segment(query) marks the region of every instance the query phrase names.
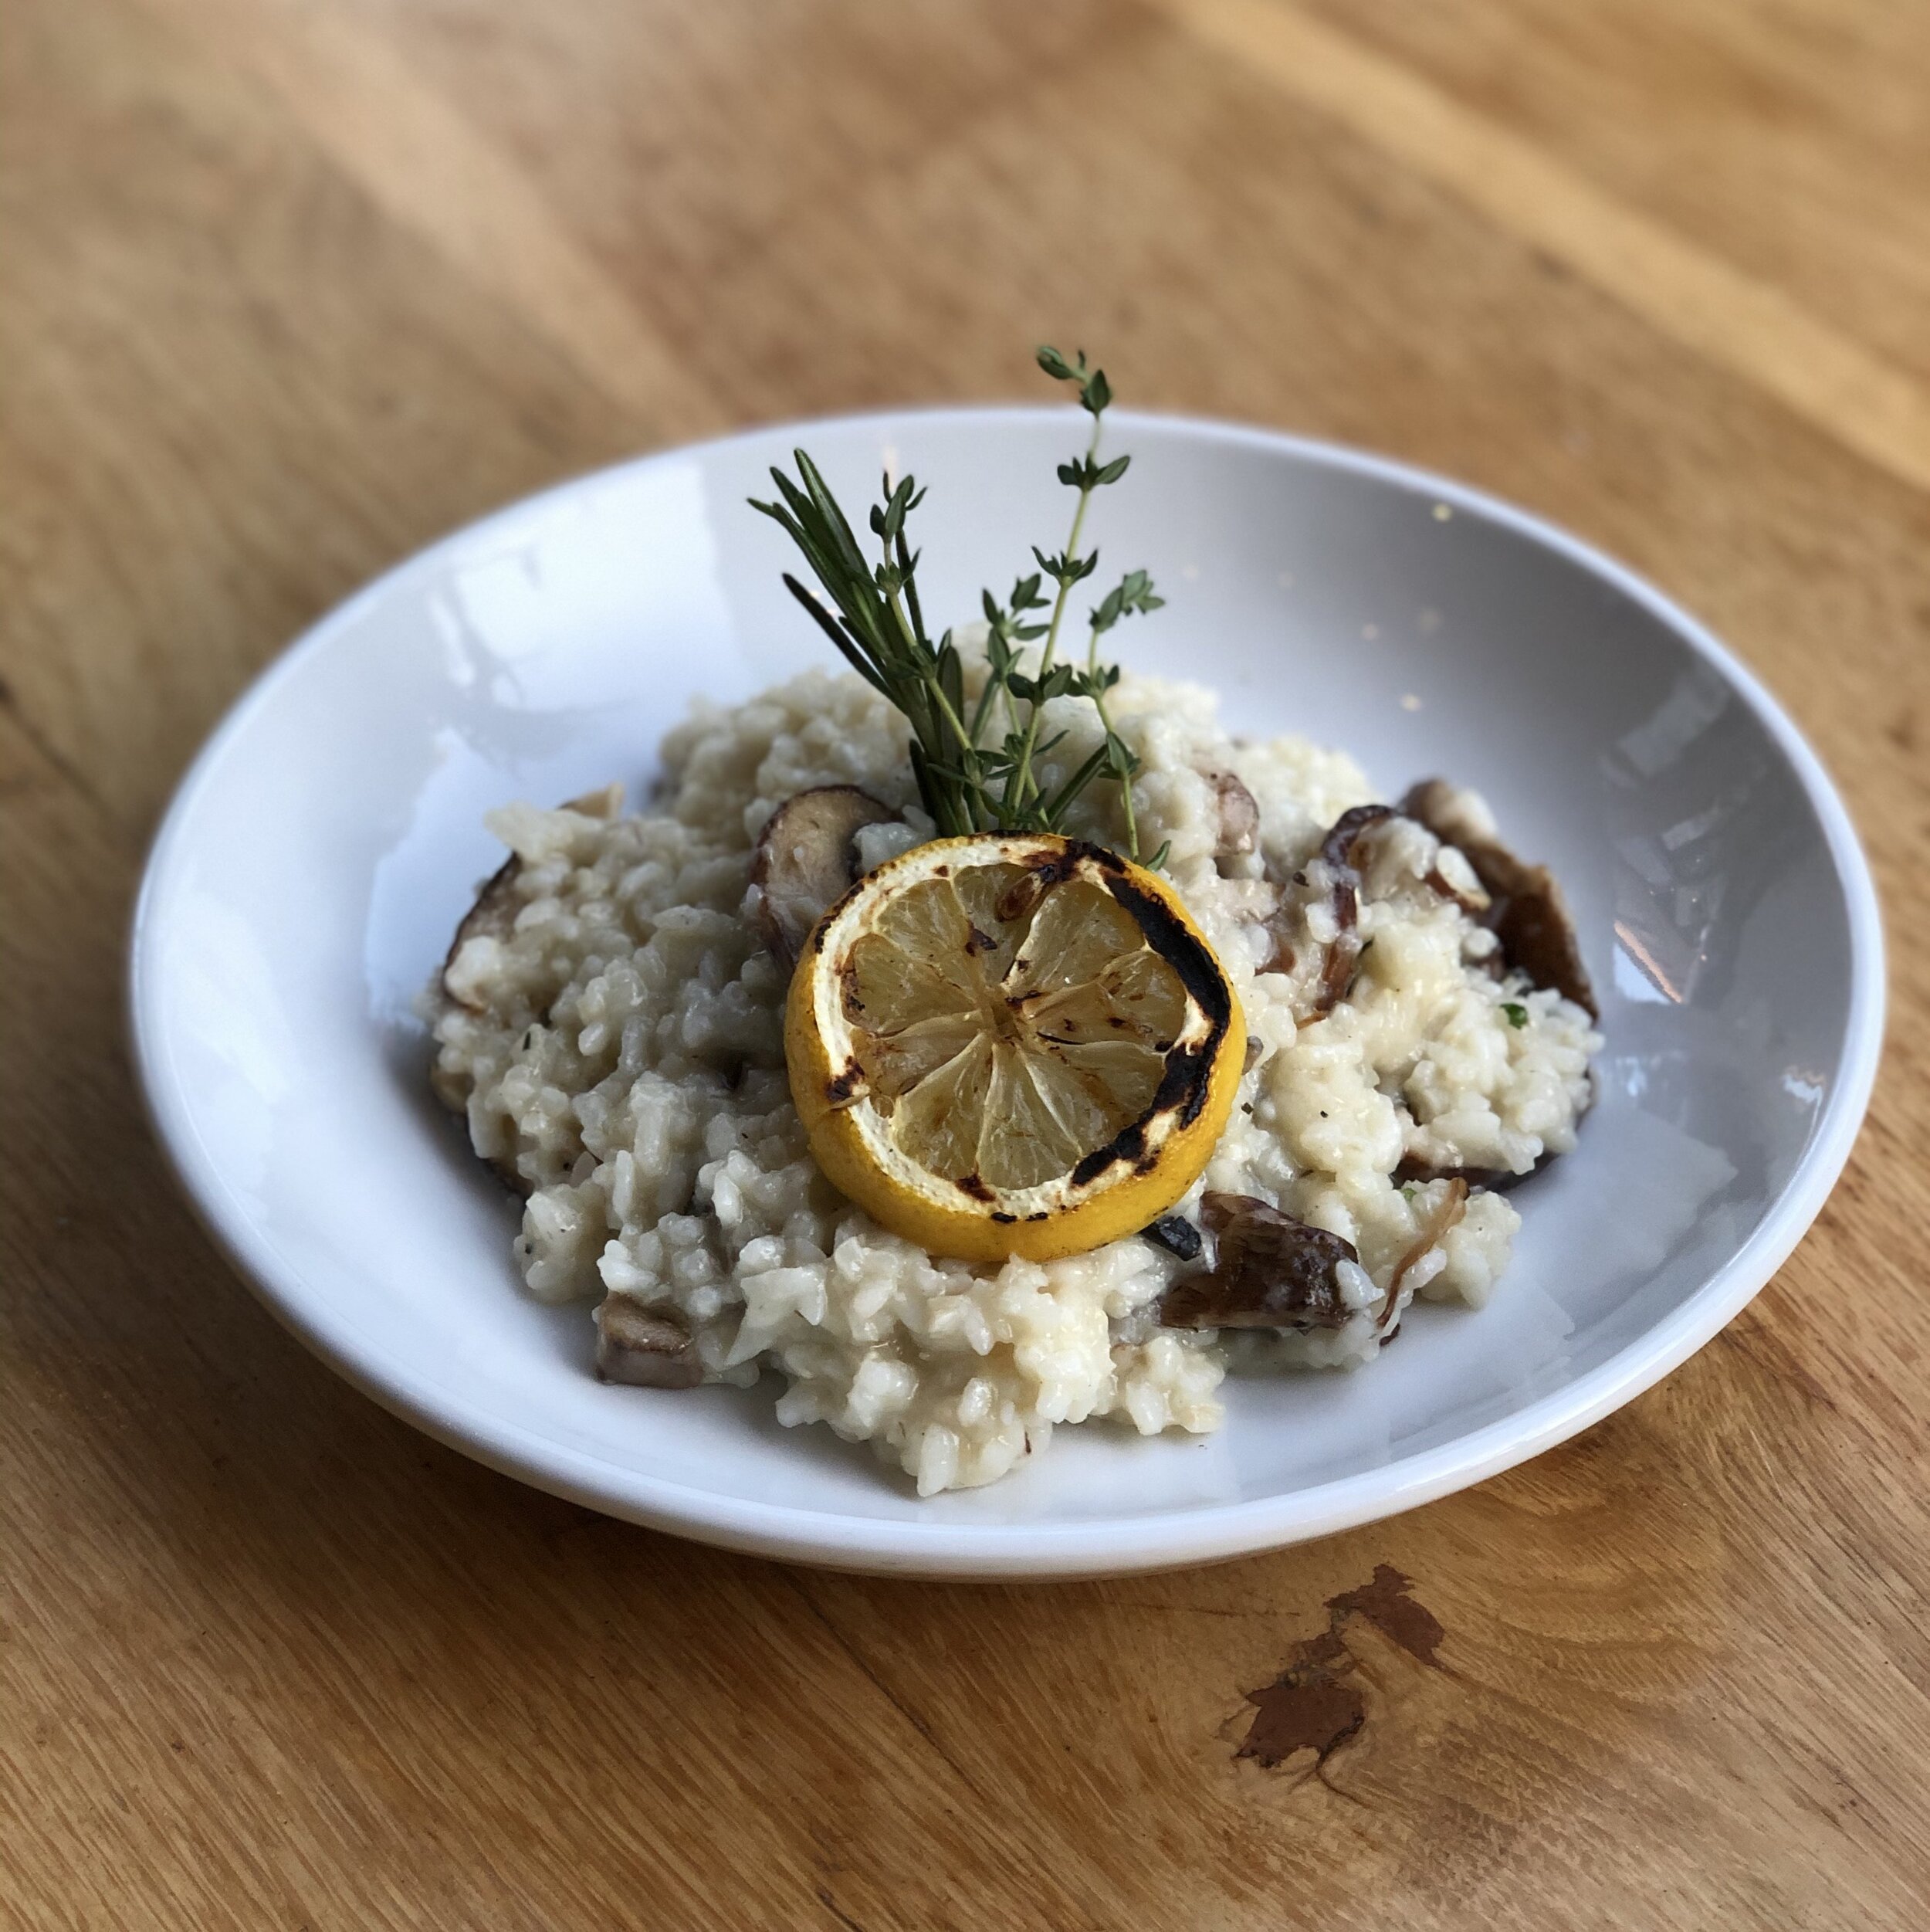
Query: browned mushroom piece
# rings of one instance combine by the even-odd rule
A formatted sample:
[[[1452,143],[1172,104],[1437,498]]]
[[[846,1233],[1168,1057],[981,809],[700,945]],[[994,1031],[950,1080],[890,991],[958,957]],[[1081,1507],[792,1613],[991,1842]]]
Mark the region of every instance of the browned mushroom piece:
[[[437,982],[445,1002],[472,1013],[486,1011],[482,1001],[462,998],[451,982],[449,974],[459,953],[473,938],[506,939],[512,931],[520,904],[513,886],[521,869],[521,860],[513,855],[487,881],[456,929]],[[469,1092],[469,1080],[447,1078],[433,1065],[430,1076],[432,1088],[449,1110],[459,1117],[466,1113]],[[530,1182],[520,1172],[513,1154],[480,1157],[510,1191],[526,1198],[532,1191]]]
[[[450,1002],[475,1013],[486,1010],[481,1001],[464,998],[452,985],[449,975],[458,954],[470,941],[480,937],[506,940],[512,932],[520,907],[514,886],[522,867],[521,859],[513,854],[482,886],[475,901],[458,925],[445,957],[439,981],[442,993]]]
[[[1459,1178],[1471,1188],[1502,1193],[1527,1178],[1526,1174],[1516,1174],[1511,1170],[1435,1164],[1409,1154],[1404,1154],[1393,1171],[1393,1179],[1398,1185],[1412,1183],[1427,1185],[1441,1179]]]
[[[1519,1172],[1511,1169],[1438,1164],[1426,1161],[1410,1154],[1403,1155],[1392,1174],[1397,1184],[1415,1183],[1427,1184],[1439,1180],[1461,1178],[1472,1189],[1505,1194],[1541,1171],[1560,1157],[1556,1153],[1544,1151],[1529,1169]]]
[[[1458,847],[1437,844],[1435,858],[1421,882],[1440,897],[1451,901],[1470,917],[1481,922],[1493,903]],[[1504,976],[1505,971],[1498,947],[1489,968]],[[1450,868],[1461,875],[1458,879],[1450,876]]]
[[[1260,815],[1257,801],[1242,781],[1231,771],[1215,770],[1204,774],[1214,789],[1217,819],[1214,858],[1223,859],[1250,855],[1258,849]]]
[[[824,913],[854,883],[858,876],[855,835],[865,826],[890,820],[896,815],[879,801],[856,787],[833,785],[799,792],[778,808],[765,825],[756,844],[750,882],[757,890],[750,916],[769,949],[787,964],[794,964],[805,941]]]
[[[1482,919],[1498,939],[1505,959],[1537,986],[1551,988],[1597,1019],[1599,1010],[1582,958],[1575,924],[1559,886],[1546,866],[1526,865],[1502,845],[1457,788],[1438,778],[1421,781],[1410,789],[1399,808],[1465,856],[1491,902]]]
[[[1363,947],[1358,930],[1361,875],[1353,860],[1359,842],[1368,832],[1395,815],[1392,808],[1372,804],[1354,808],[1343,815],[1324,839],[1319,856],[1332,873],[1332,904],[1339,933],[1329,945],[1314,998],[1314,1012],[1319,1015],[1330,1011],[1350,989]]]
[[[481,1002],[462,997],[451,984],[449,973],[464,945],[480,937],[504,941],[512,934],[521,907],[515,886],[522,869],[522,859],[513,854],[484,884],[454,934],[436,982],[445,1000],[474,1014],[487,1010]],[[559,808],[594,819],[613,819],[621,812],[624,794],[622,785],[615,783],[567,802]],[[533,1191],[530,1181],[520,1172],[512,1154],[482,1158],[513,1192],[527,1198]],[[460,1116],[466,1110],[468,1084],[448,1081],[432,1069],[431,1087],[450,1111]]]
[[[1383,1347],[1396,1337],[1400,1327],[1399,1295],[1408,1273],[1464,1219],[1471,1188],[1464,1174],[1455,1174],[1441,1202],[1436,1203],[1391,1273],[1382,1306],[1378,1341]]]
[[[1391,1313],[1407,1276],[1425,1255],[1437,1246],[1464,1217],[1470,1190],[1468,1179],[1458,1174],[1452,1178],[1441,1200],[1431,1208],[1409,1248],[1403,1252],[1390,1275],[1385,1307]]]
[[[594,1311],[598,1336],[594,1367],[599,1378],[609,1382],[656,1388],[683,1389],[696,1386],[703,1381],[703,1371],[686,1326],[677,1310],[614,1292]]]
[[[1258,969],[1261,971],[1291,975],[1297,968],[1298,955],[1293,939],[1302,923],[1302,913],[1284,890],[1278,890],[1275,906],[1261,922],[1271,941],[1271,951]],[[1249,1038],[1249,1054],[1253,1051],[1253,1041]]]
[[[462,998],[449,985],[449,973],[464,945],[477,937],[505,940],[512,934],[520,907],[514,886],[523,866],[520,859],[513,854],[481,887],[478,897],[459,924],[445,958],[438,984],[446,998],[472,1012],[485,1010],[479,1002]],[[567,802],[560,808],[587,817],[607,820],[617,817],[622,806],[623,786],[613,784]]]
[[[1217,1241],[1214,1267],[1209,1272],[1184,1277],[1167,1290],[1159,1304],[1159,1322],[1169,1328],[1339,1328],[1356,1312],[1346,1299],[1338,1271],[1342,1263],[1359,1263],[1357,1249],[1348,1241],[1247,1196],[1208,1191],[1203,1198],[1200,1219]]]
[[[1372,803],[1352,808],[1337,819],[1323,840],[1319,855],[1335,869],[1356,872],[1354,854],[1360,840],[1369,830],[1397,815],[1393,807]]]

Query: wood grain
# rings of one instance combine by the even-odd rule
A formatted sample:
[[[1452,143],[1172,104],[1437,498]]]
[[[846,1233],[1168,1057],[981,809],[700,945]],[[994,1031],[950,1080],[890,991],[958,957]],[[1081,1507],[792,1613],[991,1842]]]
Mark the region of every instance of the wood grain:
[[[1593,184],[1539,144],[1461,105],[1451,93],[1278,0],[1163,0],[1178,23],[1470,204],[1495,223],[1566,264],[1702,356],[1729,364],[1855,450],[1918,486],[1930,485],[1930,391],[1809,311],[1772,283],[1749,274]]]
[[[1930,1019],[1930,127],[1922,15],[1874,0],[1074,0],[1048,8],[1011,0],[25,0],[0,13],[0,371],[1,1197],[10,1235],[0,1347],[0,1924],[29,1927],[530,1926],[1908,1927],[1930,1922],[1930,1466],[1924,1406]],[[1820,1225],[1754,1307],[1675,1377],[1573,1444],[1459,1498],[1308,1548],[1210,1571],[1077,1587],[919,1587],[784,1570],[656,1538],[523,1490],[416,1437],[330,1376],[258,1310],[178,1202],[141,1120],[120,1033],[120,946],[144,841],[183,763],[246,678],[310,617],[444,527],[548,480],[662,439],[777,415],[1022,389],[1025,344],[1046,334],[1100,343],[1138,399],[1346,437],[1468,476],[1617,551],[1724,630],[1789,705],[1844,783],[1886,893],[1896,1017],[1871,1125]],[[1266,1712],[1332,1748],[1244,1751]],[[1376,1612],[1385,1566],[1440,1638]]]

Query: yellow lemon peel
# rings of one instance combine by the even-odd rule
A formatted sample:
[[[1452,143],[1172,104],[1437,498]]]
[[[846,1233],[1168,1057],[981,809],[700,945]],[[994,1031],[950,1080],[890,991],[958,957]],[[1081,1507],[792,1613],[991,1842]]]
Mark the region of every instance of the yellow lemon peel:
[[[1015,1256],[1039,1261],[1088,1250],[1146,1226],[1180,1200],[1200,1173],[1227,1123],[1243,1069],[1246,1033],[1238,1000],[1211,947],[1167,883],[1106,849],[1045,833],[976,835],[919,846],[863,879],[825,914],[804,947],[789,995],[784,1039],[791,1089],[815,1157],[831,1181],[884,1227],[934,1252],[994,1263]]]

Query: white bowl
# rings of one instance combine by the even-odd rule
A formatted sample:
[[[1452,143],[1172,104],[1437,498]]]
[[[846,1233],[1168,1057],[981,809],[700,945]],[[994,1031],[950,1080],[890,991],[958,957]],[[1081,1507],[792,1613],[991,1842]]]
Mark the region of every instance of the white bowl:
[[[1350,749],[1389,794],[1437,772],[1483,789],[1517,847],[1553,865],[1576,907],[1603,1012],[1600,1099],[1573,1152],[1525,1185],[1515,1263],[1482,1312],[1417,1307],[1385,1357],[1361,1374],[1234,1381],[1219,1435],[1144,1441],[1102,1425],[1060,1432],[1035,1465],[992,1487],[920,1501],[865,1449],[775,1424],[769,1391],[641,1391],[593,1380],[587,1313],[540,1307],[522,1292],[509,1256],[516,1210],[426,1093],[425,1036],[410,1008],[496,852],[480,815],[507,799],[559,800],[618,777],[645,795],[659,737],[698,693],[733,700],[831,653],[779,585],[786,540],[743,500],[803,441],[850,505],[865,502],[887,461],[930,484],[917,524],[929,613],[968,617],[1064,520],[1053,466],[1078,442],[1082,419],[1055,410],[947,410],[765,429],[631,463],[553,490],[447,539],[374,583],[313,629],[240,701],[183,781],[151,855],[134,934],[132,1003],[140,1061],[158,1130],[208,1225],[278,1316],[357,1386],[443,1441],[546,1489],[651,1526],[781,1557],[913,1574],[1038,1575],[1122,1571],[1224,1557],[1356,1525],[1476,1482],[1564,1439],[1645,1389],[1734,1317],[1784,1259],[1824,1202],[1863,1116],[1879,1049],[1883,985],[1878,916],[1866,865],[1836,792],[1790,722],[1713,637],[1629,572],[1552,527],[1454,484],[1362,455],[1236,427],[1121,415],[1109,427],[1134,470],[1099,501],[1094,528],[1109,566],[1150,566],[1170,606],[1119,637],[1135,665],[1216,685],[1237,730],[1299,730]]]

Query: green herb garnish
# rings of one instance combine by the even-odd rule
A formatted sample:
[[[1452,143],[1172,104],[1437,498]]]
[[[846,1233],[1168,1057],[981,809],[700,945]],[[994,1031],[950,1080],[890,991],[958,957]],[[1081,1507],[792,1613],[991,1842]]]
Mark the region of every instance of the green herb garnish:
[[[1503,1002],[1501,1008],[1512,1028],[1518,1029],[1523,1028],[1528,1024],[1529,1015],[1527,1008],[1519,1002]]]
[[[1055,380],[1075,383],[1092,425],[1084,453],[1058,466],[1058,480],[1078,493],[1068,538],[1057,554],[1033,547],[1038,570],[1017,579],[1004,603],[984,590],[987,676],[974,702],[967,703],[962,659],[949,629],[935,646],[927,636],[916,585],[919,554],[909,547],[905,524],[925,496],[911,476],[882,482],[882,500],[869,510],[868,527],[879,543],[879,561],[869,562],[841,509],[808,454],[796,449],[797,480],[772,469],[780,501],[751,503],[788,531],[822,588],[822,598],[787,572],[783,581],[855,669],[906,715],[912,727],[911,763],[925,807],[943,836],[989,831],[1061,831],[1072,803],[1102,775],[1119,786],[1129,856],[1140,856],[1131,781],[1141,761],[1113,727],[1105,702],[1120,672],[1099,661],[1099,640],[1126,617],[1150,613],[1163,605],[1146,571],[1131,571],[1089,612],[1084,666],[1059,659],[1060,638],[1073,587],[1095,573],[1099,553],[1079,549],[1092,497],[1127,473],[1129,456],[1099,461],[1103,415],[1112,397],[1105,372],[1047,345],[1036,351],[1039,366]],[[1065,733],[1041,740],[1046,704],[1066,695],[1090,700],[1103,734],[1099,747],[1048,794],[1038,768]],[[1028,648],[1042,639],[1035,663],[1028,668]],[[1163,844],[1149,863],[1157,869],[1170,849]]]

